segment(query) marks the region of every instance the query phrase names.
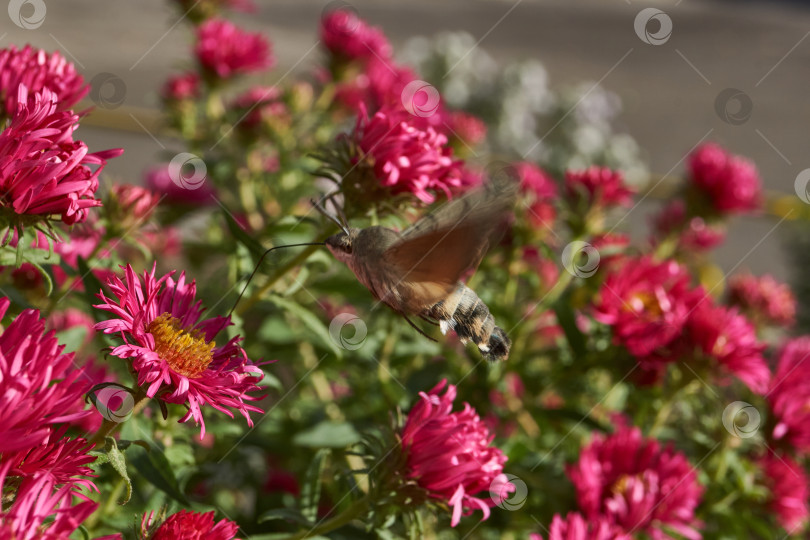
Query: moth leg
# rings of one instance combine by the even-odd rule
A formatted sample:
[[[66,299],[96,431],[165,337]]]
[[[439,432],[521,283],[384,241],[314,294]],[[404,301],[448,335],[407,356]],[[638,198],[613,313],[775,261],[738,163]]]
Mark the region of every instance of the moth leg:
[[[435,342],[439,341],[435,339],[428,335],[411,321],[405,314],[402,314],[402,317],[407,321],[409,325],[415,329],[419,333],[431,341]]]
[[[420,315],[420,318],[426,322],[430,324],[435,326],[439,326],[439,323],[423,315]]]

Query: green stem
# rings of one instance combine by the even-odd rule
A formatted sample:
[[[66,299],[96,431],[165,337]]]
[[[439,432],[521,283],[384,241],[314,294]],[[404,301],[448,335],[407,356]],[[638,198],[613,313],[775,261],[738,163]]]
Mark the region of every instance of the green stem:
[[[288,537],[288,540],[296,540],[319,536],[337,529],[346,525],[366,512],[370,503],[370,497],[367,495],[353,503],[341,513],[334,517],[308,530],[297,533]]]

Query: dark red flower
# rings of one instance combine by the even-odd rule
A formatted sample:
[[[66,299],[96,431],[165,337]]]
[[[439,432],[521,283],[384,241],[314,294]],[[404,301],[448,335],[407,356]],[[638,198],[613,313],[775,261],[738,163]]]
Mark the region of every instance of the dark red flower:
[[[693,185],[706,196],[713,208],[720,213],[741,213],[756,210],[762,205],[762,189],[760,177],[753,163],[743,157],[730,154],[718,145],[708,142],[696,149],[689,157],[688,168]]]

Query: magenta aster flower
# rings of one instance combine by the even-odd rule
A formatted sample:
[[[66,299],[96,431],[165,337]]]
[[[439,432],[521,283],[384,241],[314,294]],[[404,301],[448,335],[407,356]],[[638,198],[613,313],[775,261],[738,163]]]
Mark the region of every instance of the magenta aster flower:
[[[672,234],[677,234],[679,248],[688,251],[701,251],[711,249],[723,243],[725,239],[725,231],[721,225],[711,225],[705,221],[703,217],[697,216],[687,217],[685,202],[681,200],[675,200],[663,208],[655,218],[654,225],[659,235],[666,237]]]
[[[761,180],[754,164],[745,158],[727,153],[724,149],[712,142],[700,146],[689,156],[688,167],[693,185],[707,197],[714,210],[722,214],[750,212],[761,207],[762,195]]]
[[[40,93],[29,94],[27,88],[21,85],[17,94],[19,106],[9,125],[0,135],[0,189],[3,193],[0,206],[18,215],[47,215],[60,214],[62,221],[68,225],[86,220],[87,209],[102,204],[95,197],[99,175],[105,165],[107,159],[122,154],[121,149],[89,154],[87,146],[82,141],[73,141],[72,135],[79,117],[71,112],[58,110],[56,94],[46,88]],[[96,166],[95,171],[91,170],[90,166]]]
[[[19,50],[13,45],[0,50],[0,97],[3,101],[6,115],[10,117],[16,113],[18,104],[18,87],[23,84],[31,93],[40,93],[47,88],[56,98],[58,110],[67,110],[80,101],[90,90],[89,85],[85,85],[83,77],[76,71],[74,65],[66,60],[59,52],[49,54],[43,50],[35,49],[28,45]]]
[[[181,273],[177,282],[172,277],[175,271],[156,279],[154,265],[151,272],[143,272],[143,282],[128,264],[123,281],[116,276],[107,283],[117,299],[110,299],[100,292],[101,304],[93,307],[115,314],[115,318],[95,324],[95,328],[109,334],[119,334],[125,344],[113,348],[112,355],[129,359],[138,379],[138,385],[145,387],[148,398],[157,397],[167,402],[185,404],[189,411],[179,422],[185,422],[192,418],[202,427],[201,438],[206,433],[201,407],[206,404],[233,417],[228,408],[235,409],[245,417],[249,426],[253,425],[248,411],[263,412],[257,407],[245,402],[260,398],[248,394],[259,390],[256,384],[263,376],[261,369],[252,363],[238,344],[242,338],[235,337],[218,346],[213,339],[231,323],[229,316],[201,319],[203,311],[200,300],[195,302],[196,282],[186,283],[185,273]]]
[[[790,341],[779,351],[776,372],[773,378],[767,398],[777,422],[773,432],[773,439],[783,440],[802,453],[810,453],[810,337],[801,337]]]
[[[596,308],[595,318],[602,323],[612,326],[615,343],[626,347],[630,353],[637,357],[642,358],[671,343],[681,332],[693,305],[703,296],[702,290],[690,288],[689,275],[685,268],[671,260],[658,263],[646,257],[626,258],[623,264],[611,272],[604,281]]]
[[[215,200],[216,192],[209,182],[202,182],[197,189],[186,189],[174,181],[169,170],[168,164],[161,164],[152,167],[145,172],[145,183],[150,190],[165,196],[165,202],[181,205],[198,206],[204,206],[216,204]]]
[[[198,98],[200,95],[200,79],[198,74],[193,71],[169,77],[164,84],[161,94],[164,100],[179,101]]]
[[[531,226],[540,231],[544,231],[551,228],[557,216],[557,212],[554,203],[557,198],[557,185],[553,178],[543,170],[532,163],[526,162],[518,162],[513,165],[520,181],[521,191],[529,197],[527,218]]]
[[[769,275],[758,277],[748,274],[738,274],[729,279],[729,291],[728,300],[730,305],[737,306],[756,321],[778,325],[790,326],[794,323],[797,305],[796,299],[788,285],[780,282]]]
[[[254,86],[238,96],[232,104],[237,108],[245,111],[239,125],[249,128],[255,128],[264,121],[288,121],[289,114],[286,104],[282,101],[283,93],[279,87],[271,86]]]
[[[735,309],[712,305],[710,300],[700,302],[690,316],[687,324],[688,330],[688,341],[693,344],[708,357],[718,363],[721,369],[734,375],[744,382],[752,391],[762,394],[767,390],[770,377],[770,371],[766,362],[762,355],[765,346],[758,341],[755,329],[748,320]]]
[[[700,501],[703,489],[698,483],[696,473],[683,454],[669,447],[662,448],[657,440],[644,438],[638,428],[621,425],[611,436],[598,435],[581,451],[579,461],[568,469],[568,476],[575,485],[579,505],[588,520],[593,522],[607,516],[628,535],[643,532],[658,540],[671,539],[665,530],[671,530],[689,539],[697,540],[701,538],[694,512]]]
[[[88,387],[81,377],[81,372],[73,368],[73,354],[63,354],[64,347],[59,345],[52,331],[45,334],[45,322],[40,319],[38,310],[24,310],[0,333],[0,410],[4,411],[0,418],[0,455],[23,451],[48,443],[53,425],[78,420],[92,413],[77,408],[76,404],[82,402],[82,396]],[[5,316],[11,301],[5,297],[0,299],[0,319]]]
[[[464,144],[468,146],[476,146],[485,140],[487,133],[487,126],[480,118],[461,111],[448,112],[446,120],[451,134],[458,138]]]
[[[406,454],[408,475],[433,498],[444,502],[453,508],[451,523],[455,528],[462,515],[469,515],[476,509],[482,510],[484,520],[489,517],[491,507],[498,503],[490,495],[483,499],[474,496],[484,491],[488,495],[493,485],[500,486],[498,491],[502,496],[514,491],[514,486],[508,483],[502,471],[507,458],[500,449],[490,446],[493,439],[486,426],[469,404],[465,403],[462,411],[452,413],[453,403],[456,396],[456,388],[443,380],[428,393],[420,392],[420,401],[415,404],[409,414],[401,434],[402,446]],[[445,386],[447,391],[440,395]]]
[[[632,192],[624,183],[622,173],[603,167],[593,166],[585,170],[579,171],[565,171],[565,192],[567,197],[575,201],[582,199],[586,200],[590,206],[609,206],[616,205],[629,206],[632,202]]]
[[[586,521],[580,513],[572,512],[563,517],[557,513],[553,518],[549,530],[548,540],[631,540],[631,536],[624,533],[607,518],[600,516],[595,519]],[[531,540],[543,540],[542,536],[538,534],[533,534]]]
[[[14,502],[8,507],[4,504],[0,512],[0,537],[18,540],[53,540],[67,538],[91,515],[98,505],[90,500],[83,500],[73,505],[74,493],[71,486],[58,487],[54,479],[47,475],[40,474],[19,483],[14,494]],[[5,495],[9,484],[15,486],[16,482],[7,482],[9,474],[7,466],[0,466],[0,488]]]
[[[453,159],[452,150],[447,144],[447,137],[431,128],[421,129],[410,122],[413,117],[406,112],[388,109],[379,111],[370,119],[363,111],[358,117],[354,138],[361,154],[356,160],[367,160],[380,184],[395,194],[411,193],[425,203],[432,203],[436,198],[435,193],[443,193],[450,199],[453,191],[463,186],[460,162]]]
[[[371,57],[390,58],[392,54],[392,49],[385,35],[379,28],[373,27],[350,10],[338,10],[330,11],[322,20],[320,30],[321,40],[330,53],[341,59],[350,60],[367,59]]]
[[[226,519],[215,522],[213,511],[205,513],[192,512],[184,509],[170,516],[153,532],[149,533],[154,517],[153,511],[143,516],[141,529],[142,537],[151,540],[199,540],[204,539],[209,540],[230,540],[234,538],[239,528],[237,524]]]
[[[227,20],[215,18],[202,23],[197,29],[197,42],[195,53],[200,64],[207,70],[220,78],[227,78],[235,75],[259,71],[273,67],[274,62],[270,43],[259,33],[252,33],[246,32]]]
[[[787,455],[778,455],[770,453],[758,461],[762,471],[762,476],[771,493],[769,504],[771,510],[777,517],[782,527],[791,534],[795,534],[805,527],[810,516],[810,508],[807,503],[810,498],[810,486],[808,486],[808,479],[803,467]]]

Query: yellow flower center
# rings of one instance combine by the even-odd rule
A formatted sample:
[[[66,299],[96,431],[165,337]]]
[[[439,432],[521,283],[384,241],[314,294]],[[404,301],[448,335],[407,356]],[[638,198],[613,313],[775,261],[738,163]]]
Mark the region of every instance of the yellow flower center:
[[[181,325],[179,319],[173,317],[168,313],[163,313],[152,321],[146,329],[153,336],[155,343],[155,349],[161,359],[165,360],[175,372],[189,378],[198,378],[207,369],[213,358],[214,341],[207,343],[201,330],[186,331]]]

